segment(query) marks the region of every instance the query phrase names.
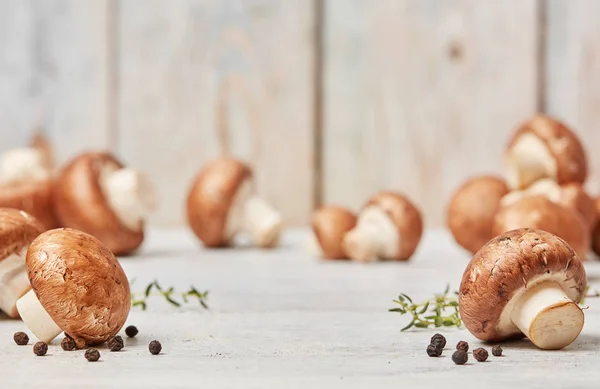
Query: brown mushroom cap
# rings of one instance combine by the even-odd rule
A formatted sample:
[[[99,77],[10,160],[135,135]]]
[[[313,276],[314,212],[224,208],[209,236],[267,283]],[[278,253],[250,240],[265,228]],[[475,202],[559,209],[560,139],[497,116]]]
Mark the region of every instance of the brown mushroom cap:
[[[55,216],[53,206],[53,182],[49,180],[35,181],[17,182],[0,184],[0,207],[20,209],[33,216],[47,229],[51,229],[57,227],[58,223]]]
[[[348,257],[344,249],[343,240],[345,234],[356,226],[357,218],[356,214],[346,208],[335,206],[327,206],[314,211],[312,218],[312,228],[316,238],[323,252],[324,257],[330,259],[347,259]]]
[[[43,307],[57,325],[76,341],[78,347],[100,344],[118,333],[126,321],[131,305],[129,283],[123,270],[114,255],[104,244],[94,237],[81,231],[65,228],[48,231],[40,235],[31,243],[26,260],[29,278],[34,292]]]
[[[194,181],[187,197],[187,217],[189,225],[197,237],[208,247],[222,247],[229,244],[226,232],[228,216],[238,190],[244,181],[251,178],[252,174],[251,169],[241,161],[226,156],[207,163],[197,176]]]
[[[551,233],[565,240],[578,254],[584,260],[590,246],[589,230],[582,216],[575,211],[555,203],[540,195],[524,198],[512,204],[502,208],[495,217],[493,229],[493,233],[495,236],[511,230],[522,228],[530,228],[543,230]]]
[[[54,198],[55,212],[60,225],[86,232],[100,239],[116,255],[127,253],[136,249],[142,242],[144,237],[143,224],[138,230],[134,230],[124,225],[112,209],[103,191],[100,181],[101,171],[107,167],[121,168],[124,166],[110,153],[89,152],[78,156],[66,165],[55,182]]]
[[[394,259],[401,260],[407,260],[413,255],[421,239],[423,230],[423,224],[420,211],[416,208],[408,198],[396,192],[384,191],[374,196],[366,202],[365,208],[371,206],[376,206],[383,210],[396,226],[397,226],[400,244],[398,253]]]
[[[579,302],[584,295],[586,287],[586,275],[583,264],[575,252],[565,241],[554,235],[544,231],[525,228],[507,232],[491,240],[476,253],[465,270],[460,287],[459,298],[459,309],[461,317],[467,329],[480,340],[494,342],[523,336],[522,332],[510,321],[510,314],[515,301],[524,293],[525,289],[543,281],[554,281],[560,284],[565,293],[572,301]]]
[[[584,183],[587,176],[587,161],[585,151],[578,137],[564,124],[558,120],[546,115],[539,114],[521,125],[510,140],[506,156],[510,156],[512,147],[518,142],[520,137],[525,134],[530,134],[535,136],[545,144],[550,154],[554,157],[556,164],[556,177],[548,177],[555,180],[560,184],[564,184],[572,182]]]
[[[570,183],[562,186],[561,189],[561,196],[560,203],[569,208],[576,209],[584,219],[590,230],[596,225],[597,215],[594,201],[587,193],[579,183]]]
[[[594,252],[599,256],[600,256],[600,197],[599,197],[594,200],[594,204],[596,212],[598,216],[597,223],[596,223],[592,233],[592,247]]]
[[[30,215],[23,211],[17,209],[5,208],[0,208],[0,243],[0,260],[3,260],[12,254],[18,253],[27,246],[39,235],[45,231],[44,227],[40,222]]]
[[[452,197],[447,212],[447,224],[456,242],[471,253],[475,253],[487,242],[493,237],[492,228],[494,218],[500,207],[501,198],[509,192],[505,182],[497,177],[483,176],[470,179],[457,190]]]

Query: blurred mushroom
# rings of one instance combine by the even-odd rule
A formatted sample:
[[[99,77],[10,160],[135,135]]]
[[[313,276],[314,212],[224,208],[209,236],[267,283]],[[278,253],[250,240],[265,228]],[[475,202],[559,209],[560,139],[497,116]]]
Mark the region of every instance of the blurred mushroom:
[[[496,216],[494,221],[493,232],[494,236],[502,234],[508,231],[523,228],[530,228],[542,230],[549,232],[565,240],[575,251],[584,260],[590,248],[590,237],[589,230],[582,216],[575,211],[555,203],[540,195],[535,195],[521,199],[501,209]]]
[[[457,190],[452,197],[447,212],[447,224],[456,242],[461,246],[472,253],[476,252],[493,237],[492,228],[494,218],[500,207],[500,200],[509,192],[504,180],[491,176],[482,176],[470,179]]]
[[[328,206],[317,209],[313,212],[312,219],[312,228],[320,256],[329,259],[349,259],[343,247],[343,240],[347,232],[356,227],[357,217],[353,212],[345,208],[334,206]]]
[[[421,215],[418,209],[403,195],[393,192],[384,191],[377,194],[370,199],[359,214],[356,227],[346,234],[344,240],[344,247],[346,252],[351,259],[361,261],[373,261],[377,259],[388,260],[408,260],[414,253],[421,239],[423,227]]]
[[[510,141],[505,156],[507,164],[507,183],[511,189],[524,189],[536,181],[545,178],[549,178],[561,184],[573,182],[584,183],[587,175],[587,164],[585,152],[577,136],[561,122],[546,115],[538,114],[520,126],[515,133]]]
[[[65,166],[58,176],[54,190],[54,202],[56,215],[62,226],[86,232],[94,236],[104,243],[116,255],[127,254],[138,248],[144,239],[144,225],[146,217],[155,206],[154,189],[146,176],[135,170],[124,167],[111,153],[88,152],[78,156]]]
[[[271,247],[277,243],[282,227],[282,218],[278,211],[254,193],[251,168],[240,161],[232,158],[222,157],[207,163],[198,174],[191,187],[187,199],[187,217],[189,225],[197,237],[208,247],[221,247],[229,245],[237,234],[241,232],[249,233],[254,239],[257,246],[262,247]]]
[[[459,312],[466,327],[474,336],[483,341],[495,342],[527,336],[540,349],[559,349],[571,344],[579,335],[584,325],[584,313],[577,303],[583,298],[586,288],[586,274],[582,263],[577,255],[565,241],[545,231],[530,229],[519,229],[508,232],[493,239],[477,252],[465,270],[460,287],[459,296]]]
[[[32,289],[17,301],[18,312],[26,325],[41,341],[49,343],[63,331],[71,337],[79,348],[89,345],[101,344],[119,332],[126,320],[131,306],[129,282],[119,263],[111,251],[97,239],[90,235],[80,231],[65,228],[47,231],[39,236],[31,243],[26,260],[28,275]]]
[[[597,222],[592,232],[592,248],[596,255],[600,256],[600,197],[598,197],[594,200],[594,204],[596,212],[598,216]]]

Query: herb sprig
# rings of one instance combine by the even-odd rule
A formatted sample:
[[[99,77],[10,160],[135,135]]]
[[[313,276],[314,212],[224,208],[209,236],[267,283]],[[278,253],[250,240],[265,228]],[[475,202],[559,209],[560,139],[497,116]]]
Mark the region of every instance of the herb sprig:
[[[131,303],[133,307],[140,307],[144,312],[147,308],[149,298],[153,296],[162,296],[167,302],[176,307],[180,307],[184,304],[188,304],[191,300],[195,301],[197,299],[200,305],[205,309],[209,309],[206,301],[208,297],[208,291],[200,292],[192,285],[188,291],[180,292],[175,291],[174,287],[165,288],[161,287],[157,280],[155,280],[147,285],[143,293],[131,293]]]
[[[400,306],[389,309],[389,312],[396,312],[402,315],[408,314],[413,317],[410,323],[400,330],[405,331],[413,327],[419,328],[440,327],[461,327],[462,321],[459,314],[458,305],[457,292],[452,293],[455,295],[449,295],[450,286],[448,285],[443,293],[421,303],[415,304],[409,296],[403,293],[399,295],[397,300],[392,301]]]

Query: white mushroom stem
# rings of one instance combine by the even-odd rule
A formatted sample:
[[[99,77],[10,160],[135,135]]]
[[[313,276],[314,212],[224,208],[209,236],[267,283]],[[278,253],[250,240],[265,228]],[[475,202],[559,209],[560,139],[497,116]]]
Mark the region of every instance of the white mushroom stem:
[[[34,291],[32,289],[17,301],[17,309],[23,321],[38,339],[46,343],[50,343],[55,338],[62,332],[61,328],[56,324],[41,304],[38,299]]]
[[[16,304],[17,300],[31,289],[27,274],[25,262],[26,248],[19,253],[12,254],[0,262],[0,309],[13,319],[19,316],[17,311]]]
[[[130,229],[136,230],[140,228],[140,223],[146,218],[148,214],[155,206],[155,198],[153,186],[145,176],[139,172],[132,169],[124,168],[104,173],[102,180],[102,187],[108,202],[111,208],[121,222]]]
[[[356,227],[345,235],[344,242],[345,249],[351,259],[362,261],[373,261],[379,258],[385,259],[394,257],[399,250],[400,240],[398,230],[392,221],[385,212],[376,206],[369,206],[362,211],[358,218]]]
[[[40,150],[33,148],[19,148],[6,151],[0,158],[0,177],[1,181],[7,183],[23,181],[41,181],[49,178],[50,172],[45,165],[45,156]]]
[[[584,314],[580,307],[567,296],[559,284],[553,281],[547,281],[533,286],[524,292],[517,302],[511,314],[512,321],[536,346],[542,349],[560,349],[572,343],[578,336],[584,326]]]
[[[507,164],[507,184],[512,189],[520,189],[525,188],[541,178],[551,178],[555,179],[557,174],[557,168],[555,159],[550,153],[543,141],[533,134],[522,134],[508,152]]]
[[[507,206],[529,196],[540,195],[544,196],[553,202],[558,203],[561,197],[561,187],[556,182],[551,179],[542,179],[537,181],[527,188],[526,189],[513,191],[504,196],[501,200],[502,206]]]

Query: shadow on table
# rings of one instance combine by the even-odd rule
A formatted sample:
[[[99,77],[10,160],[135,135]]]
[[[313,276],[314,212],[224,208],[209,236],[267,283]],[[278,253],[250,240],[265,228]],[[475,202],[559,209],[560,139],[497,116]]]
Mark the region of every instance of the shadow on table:
[[[568,352],[585,351],[597,351],[600,347],[600,335],[588,334],[581,334],[571,345],[561,350],[546,350],[551,352],[570,351]],[[501,343],[501,346],[506,349],[529,349],[542,351],[527,339],[521,339],[523,340],[512,341]]]

